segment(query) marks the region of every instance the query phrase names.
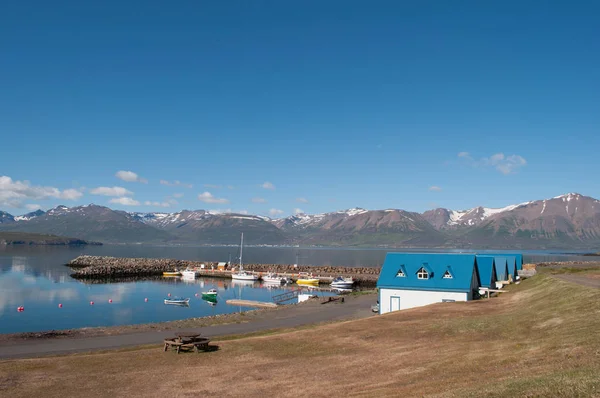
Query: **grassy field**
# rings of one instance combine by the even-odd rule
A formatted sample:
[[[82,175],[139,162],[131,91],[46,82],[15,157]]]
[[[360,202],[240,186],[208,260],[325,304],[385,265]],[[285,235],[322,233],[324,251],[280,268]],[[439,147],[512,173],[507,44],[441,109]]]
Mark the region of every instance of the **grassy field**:
[[[600,396],[600,290],[581,286],[557,279],[547,272],[509,288],[501,297],[467,303],[446,303],[355,321],[330,324],[298,330],[263,334],[219,341],[220,351],[197,354],[166,353],[158,346],[111,352],[0,362],[0,395],[13,397],[30,396],[205,396],[211,394],[222,396],[374,396],[547,397]]]

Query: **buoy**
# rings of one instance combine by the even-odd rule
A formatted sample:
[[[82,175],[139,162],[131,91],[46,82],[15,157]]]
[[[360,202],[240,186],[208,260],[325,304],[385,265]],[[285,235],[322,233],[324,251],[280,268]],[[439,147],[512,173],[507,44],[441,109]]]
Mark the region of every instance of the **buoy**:
[[[59,305],[58,303],[58,307],[61,308],[64,306],[60,303]]]
[[[145,302],[148,302],[148,298],[145,298]]]
[[[90,305],[94,305],[94,302],[92,301],[90,301]]]
[[[111,303],[114,301],[111,299],[109,299],[108,302]]]
[[[168,297],[171,297],[171,293],[168,293]]]
[[[24,310],[24,307],[20,306],[17,308],[18,309],[16,310],[20,312]]]
[[[198,293],[196,293],[195,296],[198,297]]]

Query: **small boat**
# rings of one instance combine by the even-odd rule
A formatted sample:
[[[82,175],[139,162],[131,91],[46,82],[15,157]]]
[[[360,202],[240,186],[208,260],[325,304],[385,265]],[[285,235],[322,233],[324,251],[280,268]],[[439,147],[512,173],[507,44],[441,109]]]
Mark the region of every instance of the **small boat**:
[[[174,271],[167,271],[163,272],[163,276],[171,277],[176,276],[181,276],[181,272],[180,272],[176,270]]]
[[[319,282],[319,279],[312,276],[312,274],[310,275],[300,275],[296,282],[299,285],[318,286]]]
[[[174,297],[172,298],[165,298],[164,301],[165,304],[186,305],[189,305],[190,298],[184,298]]]
[[[247,272],[243,270],[242,262],[243,246],[243,233],[241,234],[240,257],[240,268],[238,272],[233,272],[231,275],[233,280],[246,281],[256,281],[259,279],[258,275],[253,274]]]
[[[269,273],[263,276],[262,275],[262,279],[265,283],[274,284],[280,284],[287,283],[287,278],[278,276],[276,273]]]
[[[183,271],[182,270],[181,274],[183,278],[190,279],[195,279],[196,275],[196,271],[191,269],[187,269]]]
[[[331,282],[330,286],[333,288],[347,289],[352,288],[355,282],[353,278],[345,278],[340,276],[336,278]]]
[[[202,292],[202,296],[205,297],[216,297],[218,293],[216,289],[210,289],[210,290],[206,292]]]
[[[206,301],[209,305],[215,305],[217,302],[217,298],[216,296],[204,295],[202,296],[202,300]]]

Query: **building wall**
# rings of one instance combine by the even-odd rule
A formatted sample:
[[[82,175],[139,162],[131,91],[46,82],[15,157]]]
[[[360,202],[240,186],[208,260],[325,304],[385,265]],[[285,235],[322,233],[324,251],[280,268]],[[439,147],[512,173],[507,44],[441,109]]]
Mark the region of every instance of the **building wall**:
[[[469,295],[465,292],[424,291],[416,290],[390,289],[384,288],[380,288],[380,315],[391,311],[391,297],[395,296],[400,298],[400,310],[423,306],[435,303],[442,302],[443,300],[466,301],[469,299]]]

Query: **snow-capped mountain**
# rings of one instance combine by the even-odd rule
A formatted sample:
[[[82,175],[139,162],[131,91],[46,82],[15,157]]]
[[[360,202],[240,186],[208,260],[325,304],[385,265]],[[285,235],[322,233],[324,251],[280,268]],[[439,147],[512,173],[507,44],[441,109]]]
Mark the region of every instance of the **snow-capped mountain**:
[[[267,217],[246,214],[214,213],[203,210],[185,210],[173,213],[131,213],[93,204],[73,207],[58,206],[45,212],[39,211],[16,217],[0,211],[0,230],[51,234],[99,241],[120,243],[133,242],[217,244],[238,244],[241,231],[245,233],[245,240],[250,244],[282,244],[400,246],[440,246],[493,248],[594,247],[600,244],[600,200],[570,192],[553,198],[522,203],[499,208],[476,207],[468,210],[434,209],[422,214],[399,209],[369,210],[358,208],[319,214],[299,214],[285,218],[272,220]]]
[[[37,217],[44,215],[46,213],[43,211],[38,209],[38,210],[22,215],[18,216],[15,216],[14,219],[16,221],[28,221]]]

